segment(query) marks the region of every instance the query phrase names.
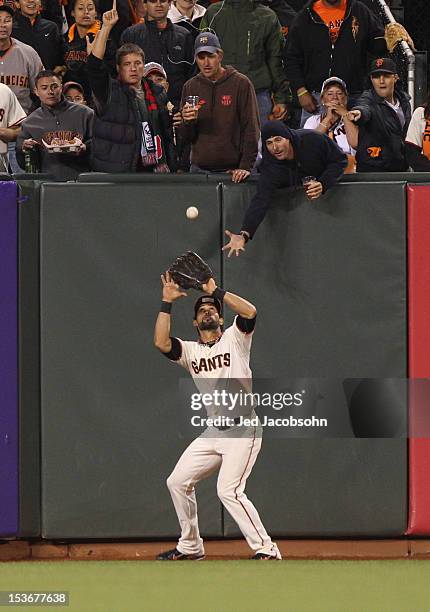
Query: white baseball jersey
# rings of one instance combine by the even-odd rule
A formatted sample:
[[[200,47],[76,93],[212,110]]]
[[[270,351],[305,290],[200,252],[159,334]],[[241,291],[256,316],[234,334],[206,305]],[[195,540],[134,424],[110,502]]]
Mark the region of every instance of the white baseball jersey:
[[[9,87],[1,83],[0,84],[0,128],[9,128],[17,126],[26,118],[26,114],[18,101],[17,97]],[[7,143],[0,139],[0,171],[4,172],[8,172],[7,147]]]
[[[8,86],[15,94],[23,109],[28,113],[32,104],[30,93],[35,88],[35,78],[40,71],[43,70],[43,64],[38,54],[32,47],[13,38],[11,38],[12,45],[0,59],[0,82]]]
[[[190,372],[196,386],[201,394],[212,394],[216,391],[229,394],[222,404],[215,402],[211,405],[205,404],[208,416],[224,415],[232,418],[249,415],[253,410],[252,398],[244,395],[252,392],[252,373],[249,363],[253,332],[247,333],[241,331],[237,325],[237,315],[232,325],[226,329],[218,341],[213,344],[205,344],[200,342],[179,340],[182,350],[181,358],[175,362]]]
[[[226,329],[220,338],[215,344],[211,345],[193,341],[184,341],[179,339],[182,347],[182,354],[177,363],[189,371],[198,386],[198,379],[216,378],[229,379],[252,379],[252,373],[249,363],[253,332],[245,334],[237,327],[237,315],[232,325]]]
[[[348,141],[346,135],[343,119],[334,127],[333,133],[333,138],[337,145],[341,148],[343,152],[349,155],[355,155],[355,150],[350,146]],[[322,119],[321,115],[317,114],[318,115],[313,115],[308,118],[303,127],[304,129],[315,130],[320,124]]]

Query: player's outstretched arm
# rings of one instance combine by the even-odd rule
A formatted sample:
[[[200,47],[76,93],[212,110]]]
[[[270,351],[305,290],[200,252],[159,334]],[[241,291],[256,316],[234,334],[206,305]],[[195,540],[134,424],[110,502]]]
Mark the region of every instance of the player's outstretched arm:
[[[257,311],[256,307],[254,305],[243,298],[237,295],[227,291],[225,292],[219,288],[217,286],[214,279],[210,278],[207,283],[202,285],[202,290],[209,295],[213,295],[215,297],[220,297],[219,294],[223,295],[223,302],[234,312],[240,316],[247,319],[252,319],[256,317]]]
[[[162,305],[156,321],[154,336],[154,344],[157,349],[164,353],[169,353],[172,348],[172,343],[170,337],[171,317],[170,313],[172,303],[179,298],[187,295],[177,284],[172,281],[168,271],[165,275],[161,275],[161,280],[163,288],[162,295]]]

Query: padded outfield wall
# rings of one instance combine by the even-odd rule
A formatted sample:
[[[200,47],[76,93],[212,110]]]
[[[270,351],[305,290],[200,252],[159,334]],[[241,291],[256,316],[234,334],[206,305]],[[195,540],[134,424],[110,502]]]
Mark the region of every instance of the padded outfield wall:
[[[221,284],[255,302],[259,311],[251,362],[256,382],[278,390],[306,389],[306,411],[330,418],[328,430],[274,435],[266,432],[262,450],[246,488],[273,535],[314,537],[395,536],[405,532],[407,521],[407,440],[400,430],[406,421],[407,403],[403,381],[407,375],[407,296],[406,191],[404,174],[382,184],[380,180],[339,184],[317,203],[309,203],[299,191],[281,191],[245,255],[229,259],[221,253],[224,229],[237,229],[256,184],[234,185],[224,177],[110,177],[89,175],[76,184],[43,184],[40,192],[40,318],[32,320],[26,304],[21,303],[21,328],[25,327],[27,342],[20,340],[21,395],[36,427],[39,416],[37,404],[40,397],[41,464],[34,463],[32,475],[20,464],[22,483],[40,471],[41,503],[38,507],[37,484],[20,509],[26,532],[37,532],[34,510],[40,507],[42,537],[64,539],[175,537],[179,527],[164,481],[191,437],[182,427],[184,408],[183,371],[167,361],[152,346],[152,333],[161,295],[159,275],[178,254],[192,248],[208,260]],[[202,535],[216,537],[237,535],[237,528],[219,505],[214,477],[197,488]],[[395,415],[395,428],[370,439],[362,422],[363,406]],[[190,297],[174,306],[174,333],[184,338],[194,338],[191,322],[192,301]],[[33,239],[25,238],[29,254],[39,239],[36,202],[21,214],[21,233],[34,230]],[[27,292],[37,298],[39,286],[34,281],[39,262],[27,263],[21,254],[21,271],[27,271]],[[184,210],[194,204],[201,211],[197,221],[187,221]],[[40,380],[35,374],[39,357],[36,344],[40,319]],[[383,401],[375,402],[374,385]],[[31,439],[30,449],[37,449],[38,440]]]

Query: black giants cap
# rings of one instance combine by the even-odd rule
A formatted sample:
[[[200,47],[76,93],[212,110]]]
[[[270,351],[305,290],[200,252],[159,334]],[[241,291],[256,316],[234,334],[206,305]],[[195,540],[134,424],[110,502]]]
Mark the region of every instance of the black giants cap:
[[[196,302],[194,306],[194,318],[196,318],[199,308],[204,304],[213,304],[216,308],[217,309],[220,316],[222,316],[222,305],[220,301],[218,299],[211,296],[204,295],[199,298]]]
[[[373,61],[371,65],[370,74],[371,75],[379,73],[396,74],[398,73],[397,67],[395,63],[392,59],[388,58],[378,58]]]

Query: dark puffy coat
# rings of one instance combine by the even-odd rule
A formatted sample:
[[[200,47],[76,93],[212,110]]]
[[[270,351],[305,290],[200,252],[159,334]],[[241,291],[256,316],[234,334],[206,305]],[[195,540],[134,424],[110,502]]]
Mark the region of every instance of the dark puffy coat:
[[[166,71],[169,84],[168,97],[174,106],[178,106],[181,98],[182,87],[196,72],[194,60],[194,44],[192,35],[184,27],[173,24],[168,18],[167,27],[163,30],[158,29],[155,21],[150,21],[132,26],[124,31],[121,38],[121,43],[133,43],[142,48],[145,54],[145,63],[156,62],[162,65]]]
[[[323,81],[333,74],[344,80],[348,87],[350,94],[363,92],[367,75],[367,65],[368,53],[382,55],[387,53],[383,29],[373,13],[359,0],[348,0],[345,17],[339,32],[338,39],[333,46],[330,40],[329,30],[318,14],[312,8],[316,0],[311,0],[307,6],[298,13],[290,28],[288,41],[286,70],[293,91],[305,86],[309,91],[320,91]]]
[[[111,77],[108,68],[104,62],[91,54],[88,59],[88,73],[94,97],[96,114],[95,116],[92,152],[92,167],[95,171],[115,173],[132,172],[136,171],[140,157],[141,137],[142,129],[135,92],[132,88]],[[169,166],[171,166],[173,157],[170,124],[169,116],[165,104],[167,100],[163,89],[152,82],[148,81],[157,101],[163,145]]]

